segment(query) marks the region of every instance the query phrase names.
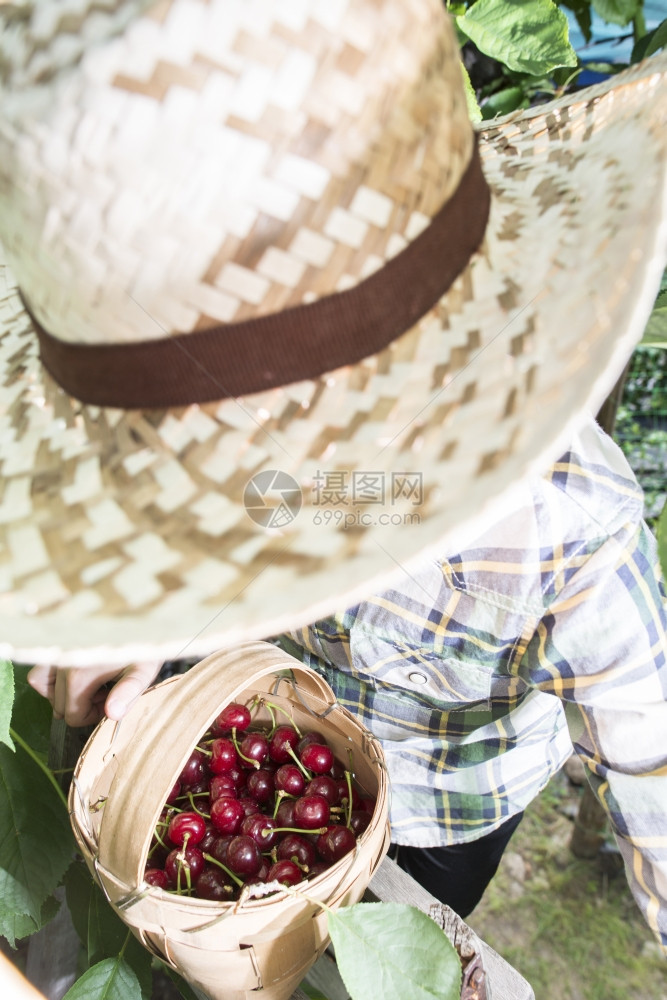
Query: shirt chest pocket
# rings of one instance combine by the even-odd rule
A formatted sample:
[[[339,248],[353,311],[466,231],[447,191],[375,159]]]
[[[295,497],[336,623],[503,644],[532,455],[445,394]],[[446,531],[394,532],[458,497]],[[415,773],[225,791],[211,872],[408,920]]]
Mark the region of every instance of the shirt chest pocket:
[[[354,669],[359,678],[377,689],[404,690],[420,700],[433,703],[443,710],[453,711],[474,706],[482,707],[490,704],[493,679],[493,669],[474,662],[464,656],[443,656],[430,649],[411,646],[400,639],[389,639],[370,636],[362,631],[356,635],[354,627],[351,634]]]

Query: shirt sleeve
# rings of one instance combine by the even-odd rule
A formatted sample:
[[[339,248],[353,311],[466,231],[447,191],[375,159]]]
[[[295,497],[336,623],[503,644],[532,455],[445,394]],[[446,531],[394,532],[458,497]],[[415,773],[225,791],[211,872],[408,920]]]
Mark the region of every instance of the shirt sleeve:
[[[667,954],[667,627],[665,596],[653,537],[644,525],[629,524],[610,537],[573,573],[543,617],[519,661],[518,673],[531,685],[559,697],[564,704],[573,746],[587,767],[588,780],[607,813],[622,854],[631,891],[648,924]]]

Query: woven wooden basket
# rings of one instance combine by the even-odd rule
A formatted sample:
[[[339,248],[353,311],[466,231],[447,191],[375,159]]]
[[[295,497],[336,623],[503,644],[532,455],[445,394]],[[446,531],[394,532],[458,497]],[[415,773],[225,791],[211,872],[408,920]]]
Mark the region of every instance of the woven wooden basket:
[[[377,740],[337,703],[331,689],[321,677],[269,643],[249,643],[210,656],[183,675],[164,682],[141,696],[120,724],[104,719],[89,739],[75,770],[69,801],[74,834],[88,866],[117,913],[148,949],[214,1000],[250,1000],[260,994],[268,1000],[287,999],[328,944],[326,915],[314,900],[336,907],[358,902],[389,845],[387,779],[382,750]],[[243,701],[258,693],[270,693],[270,700],[288,711],[301,729],[322,731],[335,754],[344,761],[351,749],[356,782],[367,793],[378,797],[370,827],[358,839],[356,849],[294,894],[282,893],[241,902],[220,903],[172,894],[146,884],[142,879],[151,838],[164,801],[197,741],[228,701]]]

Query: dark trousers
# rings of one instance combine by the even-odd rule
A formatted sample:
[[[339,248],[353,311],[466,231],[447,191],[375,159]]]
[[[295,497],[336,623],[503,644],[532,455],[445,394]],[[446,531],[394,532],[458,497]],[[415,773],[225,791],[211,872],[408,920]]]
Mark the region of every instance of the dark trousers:
[[[475,907],[480,900],[487,886],[496,872],[503,853],[524,813],[520,813],[512,817],[491,833],[471,842],[436,848],[421,848],[393,845],[389,853],[403,869],[434,896],[449,906],[462,917],[466,917]]]

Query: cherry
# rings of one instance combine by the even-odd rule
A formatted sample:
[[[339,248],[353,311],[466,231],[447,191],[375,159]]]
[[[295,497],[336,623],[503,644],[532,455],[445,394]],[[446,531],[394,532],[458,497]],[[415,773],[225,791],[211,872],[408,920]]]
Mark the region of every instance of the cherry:
[[[271,866],[267,875],[267,882],[277,881],[289,886],[296,885],[302,881],[302,873],[298,866],[290,860],[280,860]]]
[[[227,773],[237,764],[239,760],[236,748],[232,739],[224,738],[215,739],[211,745],[211,757],[209,763],[210,770],[215,774]]]
[[[247,729],[251,721],[251,714],[247,706],[237,703],[231,703],[224,707],[216,718],[212,728],[222,731],[228,731],[234,728],[239,731],[243,731]]]
[[[349,826],[355,837],[359,837],[369,826],[372,818],[370,814],[364,809],[360,809],[356,810],[353,810],[350,816]]]
[[[265,761],[268,755],[268,749],[269,743],[267,738],[263,735],[259,733],[249,733],[242,740],[240,746],[241,765],[259,768],[260,764]]]
[[[330,806],[336,805],[339,801],[339,790],[336,782],[330,775],[319,775],[312,779],[305,785],[304,792],[305,795],[315,794],[320,795],[327,799]]]
[[[247,782],[247,789],[249,793],[258,803],[262,804],[267,802],[272,798],[275,788],[275,779],[273,773],[265,768],[261,768],[249,774]]]
[[[210,820],[205,820],[206,829],[204,835],[197,845],[200,850],[205,853],[209,853],[214,842],[219,836],[218,832]]]
[[[170,821],[168,828],[168,838],[177,846],[182,846],[187,842],[192,846],[199,843],[206,833],[206,824],[204,818],[197,813],[193,812],[185,812],[174,815]]]
[[[322,861],[316,861],[310,868],[308,873],[309,879],[313,879],[319,875],[323,874],[329,870],[331,866],[328,862]]]
[[[316,855],[315,846],[299,834],[286,834],[277,845],[276,856],[278,860],[291,860],[303,868],[309,869],[315,863]]]
[[[348,780],[344,779],[338,779],[337,783],[339,794],[341,804],[347,804],[350,796],[350,792],[347,781]],[[354,786],[352,784],[352,810],[362,808],[362,802],[361,797]]]
[[[241,834],[234,837],[230,843],[227,852],[228,865],[236,874],[252,876],[256,874],[261,864],[261,852],[256,842],[251,836]]]
[[[181,794],[181,782],[177,780],[166,798],[166,802],[169,804],[174,804],[176,800]]]
[[[255,798],[248,796],[244,796],[238,800],[243,808],[245,816],[251,816],[261,812],[261,807]]]
[[[347,827],[340,825],[331,825],[326,832],[318,837],[316,845],[319,853],[323,860],[331,864],[336,862],[354,848],[356,841],[354,834]]]
[[[293,799],[283,798],[276,812],[276,820],[281,827],[293,827],[297,825],[294,820],[294,812],[295,800]]]
[[[149,884],[163,889],[167,889],[169,885],[169,877],[164,869],[156,868],[147,868],[144,874],[144,880]]]
[[[324,745],[326,744],[326,739],[322,733],[315,731],[310,731],[301,738],[297,746],[297,752],[299,756],[305,747],[313,743]]]
[[[165,863],[165,869],[170,882],[180,891],[190,887],[202,871],[205,863],[203,853],[196,847],[187,846],[186,848],[175,848],[168,856]]]
[[[360,807],[369,813],[370,816],[372,817],[375,811],[376,803],[376,799],[371,797],[365,796],[361,796],[361,802]]]
[[[278,833],[274,832],[278,824],[273,818],[257,812],[255,815],[246,817],[241,823],[239,833],[250,836],[263,850],[270,850],[274,845],[278,839]]]
[[[182,786],[191,786],[205,779],[207,771],[206,756],[200,750],[195,749],[186,762],[180,774],[178,779]]]
[[[295,826],[304,828],[309,830],[327,826],[329,822],[330,811],[328,801],[322,795],[310,795],[299,798],[295,801],[293,817]]]
[[[210,783],[209,791],[211,802],[216,799],[225,795],[229,797],[237,797],[237,787],[236,783],[230,774],[217,774],[213,776]]]
[[[236,887],[228,875],[221,868],[208,863],[195,881],[195,889],[197,896],[208,900],[223,901],[233,898]]]
[[[293,758],[291,752],[298,745],[300,737],[296,730],[293,726],[286,725],[282,725],[277,727],[270,740],[269,745],[269,754],[272,760],[279,764],[284,764],[288,762]]]
[[[217,861],[226,866],[227,864],[227,851],[233,837],[232,835],[224,835],[218,837],[213,843],[209,852],[212,857]]]
[[[247,771],[240,767],[240,763],[230,769],[226,774],[234,781],[238,793],[245,787],[247,778]]]
[[[334,762],[334,756],[332,750],[325,744],[310,743],[303,750],[300,755],[300,759],[305,768],[316,774],[324,774],[330,770]]]
[[[303,774],[295,764],[282,764],[275,773],[275,789],[284,791],[293,796],[300,796],[304,790],[306,780]]]
[[[224,834],[235,834],[245,814],[244,809],[239,800],[231,797],[220,797],[211,804],[210,811],[211,821],[217,830]]]

